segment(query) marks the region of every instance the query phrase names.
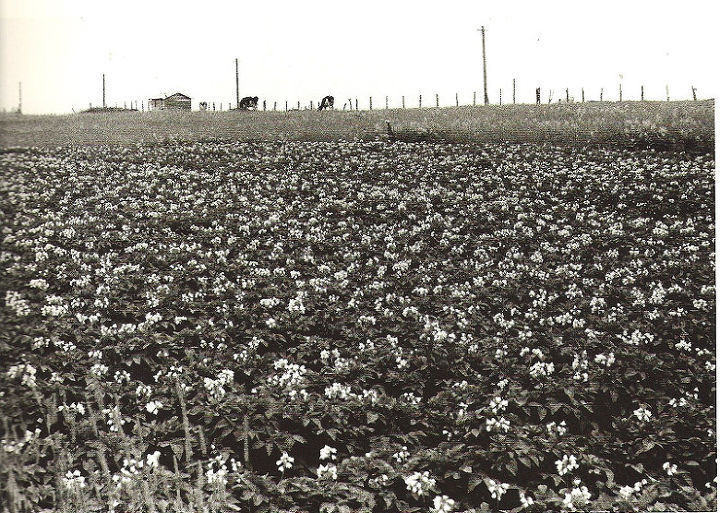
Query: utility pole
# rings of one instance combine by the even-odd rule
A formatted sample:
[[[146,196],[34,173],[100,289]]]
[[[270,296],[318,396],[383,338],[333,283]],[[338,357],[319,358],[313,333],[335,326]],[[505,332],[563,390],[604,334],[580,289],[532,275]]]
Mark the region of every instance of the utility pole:
[[[482,37],[482,42],[483,64],[483,71],[484,93],[484,103],[485,105],[489,104],[487,89],[487,83],[486,60],[485,35],[484,25],[480,30]]]
[[[235,59],[236,69],[236,108],[239,108],[240,99],[239,92],[239,69],[238,58]]]
[[[103,109],[106,108],[106,88],[105,75],[104,72],[102,76],[103,88],[102,93],[103,105]]]

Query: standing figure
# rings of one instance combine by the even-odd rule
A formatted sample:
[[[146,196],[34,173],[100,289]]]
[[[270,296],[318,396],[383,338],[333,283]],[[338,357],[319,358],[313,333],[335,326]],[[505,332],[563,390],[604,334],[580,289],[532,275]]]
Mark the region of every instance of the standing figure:
[[[539,87],[537,88],[536,89],[536,103],[538,106],[541,102],[541,94],[540,87]]]

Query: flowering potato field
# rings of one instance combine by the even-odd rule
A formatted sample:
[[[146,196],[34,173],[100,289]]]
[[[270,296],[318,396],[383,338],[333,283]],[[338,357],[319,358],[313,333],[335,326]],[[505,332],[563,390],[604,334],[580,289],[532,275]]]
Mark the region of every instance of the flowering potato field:
[[[0,315],[0,504],[3,512],[415,512],[608,510],[623,511],[707,510],[716,509],[714,159],[709,155],[522,145],[457,145],[369,142],[203,143],[33,149],[0,155],[1,294]]]

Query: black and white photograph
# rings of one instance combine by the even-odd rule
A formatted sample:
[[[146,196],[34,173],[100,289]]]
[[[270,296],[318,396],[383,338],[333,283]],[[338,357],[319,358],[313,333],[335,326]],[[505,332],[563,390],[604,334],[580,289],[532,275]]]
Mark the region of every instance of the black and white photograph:
[[[0,513],[491,513],[717,511],[716,114],[720,5],[710,1],[467,1],[182,1],[0,0]]]

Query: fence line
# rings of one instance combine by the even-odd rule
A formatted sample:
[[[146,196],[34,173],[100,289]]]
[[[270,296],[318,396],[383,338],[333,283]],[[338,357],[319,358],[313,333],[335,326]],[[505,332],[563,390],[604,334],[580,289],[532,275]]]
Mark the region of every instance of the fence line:
[[[201,101],[197,103],[200,111],[225,111],[236,110],[232,102]],[[373,96],[369,96],[366,106],[361,106],[358,98],[347,98],[347,102],[343,103],[342,110],[374,110],[378,108]],[[576,97],[572,94],[570,88],[566,86],[564,98],[558,93],[559,98],[555,99],[555,91],[551,89],[545,91],[546,103],[576,103]],[[145,112],[145,100],[128,100],[120,102],[115,102],[113,106],[123,105],[119,110],[130,110]],[[321,102],[310,100],[306,103],[298,100],[295,108],[290,109],[290,102],[285,99],[285,112],[297,110],[315,110],[316,104],[319,108]],[[384,95],[384,110],[414,108],[407,104],[405,94],[399,97],[400,102],[393,105],[389,95]],[[599,87],[599,102],[625,101],[625,91],[621,82],[617,84],[618,92],[616,99],[607,99],[605,93],[605,87]],[[255,110],[272,111],[278,111],[278,100],[262,99],[261,105],[255,105]],[[472,102],[464,103],[460,101],[460,92],[455,91],[454,107],[477,106],[477,91],[472,91]],[[692,83],[687,91],[692,101],[698,101],[697,89]],[[516,80],[512,78],[512,101],[513,105],[517,104],[517,95]],[[646,101],[646,94],[644,84],[640,84],[639,91],[639,101]],[[579,102],[593,101],[591,97],[587,100],[585,88],[581,86]],[[416,109],[428,108],[428,105],[423,105],[423,94],[419,93]],[[498,88],[497,105],[503,106],[503,88]],[[536,91],[536,104],[542,104],[542,90],[538,87]],[[441,108],[440,99],[440,94],[436,92],[435,97],[434,108]],[[669,85],[665,84],[665,101],[671,101]],[[448,102],[441,107],[452,107],[453,103]],[[340,105],[336,102],[334,109],[339,111]],[[90,109],[94,108],[90,102]],[[150,111],[150,103],[147,110]]]

